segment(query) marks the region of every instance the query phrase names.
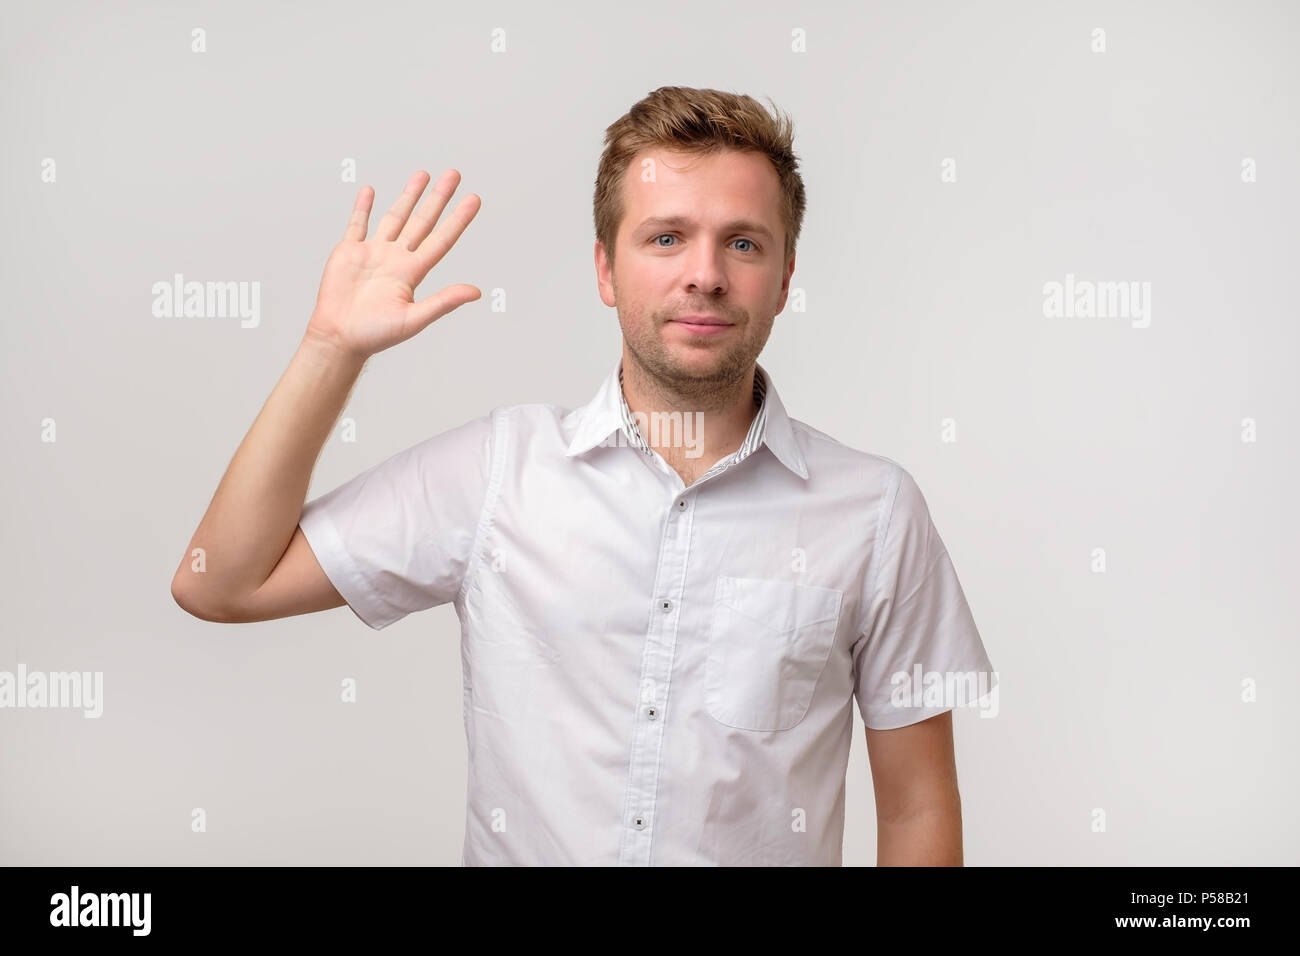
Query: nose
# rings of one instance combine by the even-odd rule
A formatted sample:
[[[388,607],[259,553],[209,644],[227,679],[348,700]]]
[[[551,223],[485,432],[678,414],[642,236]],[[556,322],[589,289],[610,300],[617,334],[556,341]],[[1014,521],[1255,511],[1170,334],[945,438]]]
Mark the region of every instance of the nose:
[[[683,277],[686,292],[709,296],[722,294],[727,291],[727,280],[720,251],[704,243],[697,243],[688,256],[683,259],[685,273]]]

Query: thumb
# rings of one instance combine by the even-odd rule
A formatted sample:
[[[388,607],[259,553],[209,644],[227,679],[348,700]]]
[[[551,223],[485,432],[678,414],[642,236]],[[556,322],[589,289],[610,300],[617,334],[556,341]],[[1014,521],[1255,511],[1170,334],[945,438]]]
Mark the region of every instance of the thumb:
[[[421,301],[408,307],[407,312],[408,321],[417,333],[442,316],[467,303],[481,298],[482,292],[475,286],[466,284],[456,284],[445,288]]]

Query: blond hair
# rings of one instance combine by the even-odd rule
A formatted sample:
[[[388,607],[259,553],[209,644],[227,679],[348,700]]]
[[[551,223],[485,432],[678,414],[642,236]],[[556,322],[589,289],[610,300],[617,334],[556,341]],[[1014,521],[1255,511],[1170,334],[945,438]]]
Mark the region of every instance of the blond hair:
[[[770,160],[778,176],[781,194],[781,217],[785,232],[785,259],[795,251],[806,206],[805,188],[792,147],[794,123],[774,106],[771,113],[751,96],[709,89],[669,86],[656,89],[631,107],[629,111],[606,129],[604,150],[599,164],[594,197],[594,221],[596,236],[613,262],[616,235],[624,213],[621,183],[629,165],[636,155],[647,148],[665,148],[707,156],[727,149],[762,153]]]

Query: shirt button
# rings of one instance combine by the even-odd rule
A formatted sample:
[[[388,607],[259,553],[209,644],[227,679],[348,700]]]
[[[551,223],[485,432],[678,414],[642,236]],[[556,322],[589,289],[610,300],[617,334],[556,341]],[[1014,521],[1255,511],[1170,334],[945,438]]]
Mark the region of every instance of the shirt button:
[[[646,828],[648,822],[646,815],[642,814],[636,816],[633,822],[636,829],[641,830]]]
[[[654,706],[647,707],[647,717],[652,720],[657,719],[658,711]]]
[[[678,500],[677,505],[678,510],[684,512],[687,508],[687,503],[685,499],[680,499],[682,500]]]
[[[672,602],[665,599],[660,602],[660,607],[662,612],[666,613],[670,612],[672,608]]]

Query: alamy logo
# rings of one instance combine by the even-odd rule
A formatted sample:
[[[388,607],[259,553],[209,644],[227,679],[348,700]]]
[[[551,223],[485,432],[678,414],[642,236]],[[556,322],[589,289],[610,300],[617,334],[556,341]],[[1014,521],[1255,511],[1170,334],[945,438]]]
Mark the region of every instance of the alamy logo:
[[[998,695],[998,672],[970,671],[925,671],[920,663],[914,663],[912,671],[897,671],[891,677],[891,705],[897,708],[936,708],[977,707],[981,717],[996,717],[999,710]]]
[[[72,885],[70,893],[56,893],[51,898],[50,925],[58,927],[132,927],[134,936],[148,936],[151,928],[151,893],[117,893],[81,894],[77,885]]]
[[[1043,315],[1049,318],[1131,318],[1133,328],[1147,328],[1151,320],[1151,283],[1132,281],[1104,281],[1076,280],[1073,273],[1066,273],[1065,282],[1049,281],[1043,285]]]
[[[652,447],[685,448],[685,458],[699,458],[703,454],[701,446],[704,413],[699,411],[684,413],[677,411],[648,413],[637,411],[629,413],[644,440]],[[600,443],[600,447],[613,447],[636,446],[620,427]]]
[[[102,686],[103,672],[28,672],[24,663],[19,663],[16,672],[0,671],[0,708],[58,708],[83,709],[85,718],[99,718],[103,708]]]
[[[176,273],[171,282],[163,281],[155,282],[152,287],[153,298],[152,313],[157,318],[218,318],[239,317],[243,328],[256,328],[260,323],[260,281],[185,281],[182,274]]]

